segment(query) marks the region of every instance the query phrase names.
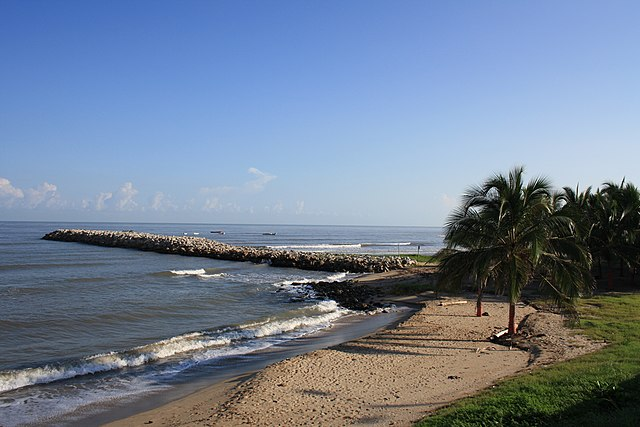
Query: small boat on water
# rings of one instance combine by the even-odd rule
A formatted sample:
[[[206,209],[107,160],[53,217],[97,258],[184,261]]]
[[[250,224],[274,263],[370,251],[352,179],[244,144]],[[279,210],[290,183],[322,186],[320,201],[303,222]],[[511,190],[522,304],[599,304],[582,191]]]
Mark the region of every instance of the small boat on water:
[[[226,233],[222,230],[214,230],[209,233],[216,234],[224,235]]]
[[[261,233],[266,236],[268,235],[269,236],[275,236],[276,234],[276,232],[263,232],[265,233]]]

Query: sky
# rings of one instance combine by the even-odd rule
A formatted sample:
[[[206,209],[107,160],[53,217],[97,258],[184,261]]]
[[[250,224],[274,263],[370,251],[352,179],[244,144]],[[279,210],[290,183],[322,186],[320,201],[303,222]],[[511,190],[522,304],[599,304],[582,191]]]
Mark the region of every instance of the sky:
[[[606,181],[640,183],[640,1],[466,1],[292,0],[148,1],[0,0],[0,220],[78,221],[441,226],[467,188],[523,164],[528,179],[546,175],[556,187],[598,187]]]

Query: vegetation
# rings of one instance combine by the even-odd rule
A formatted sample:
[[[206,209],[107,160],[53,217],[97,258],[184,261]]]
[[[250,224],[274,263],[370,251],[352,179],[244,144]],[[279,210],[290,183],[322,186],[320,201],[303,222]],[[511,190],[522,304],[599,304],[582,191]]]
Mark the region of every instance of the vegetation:
[[[523,289],[534,281],[549,291],[559,305],[570,305],[580,293],[588,292],[592,282],[590,273],[591,257],[585,241],[577,237],[575,223],[565,210],[559,209],[549,182],[544,178],[538,178],[526,183],[522,180],[524,171],[521,167],[512,169],[508,176],[496,175],[477,187],[472,187],[464,197],[462,206],[454,211],[445,225],[445,238],[446,248],[438,254],[440,285],[446,288],[459,288],[468,278],[472,278],[478,288],[477,317],[482,315],[481,301],[483,290],[489,282],[499,293],[506,293],[510,305],[508,323],[508,331],[511,336],[515,333],[515,308]]]
[[[422,427],[431,426],[534,426],[555,425],[588,427],[608,425],[623,426],[636,426],[640,417],[640,353],[640,295],[616,295],[612,296],[600,296],[584,299],[578,304],[581,332],[596,339],[609,341],[610,345],[600,351],[505,381],[481,395],[463,400],[424,419],[418,425]]]
[[[607,266],[607,289],[614,289],[614,263],[618,262],[620,266],[620,274],[624,274],[624,268],[634,268],[638,266],[640,252],[638,244],[638,232],[640,228],[640,195],[637,188],[631,184],[625,184],[623,179],[622,184],[605,183],[602,190],[598,190],[595,194],[589,196],[583,195],[587,199],[586,210],[581,215],[590,219],[591,229],[585,236],[592,252],[600,261],[600,275],[602,275],[601,267],[603,260]]]
[[[402,254],[398,256],[405,257],[407,257],[421,264],[433,264],[437,262],[437,259],[435,255],[427,255],[407,254]]]
[[[462,206],[451,214],[445,229],[446,248],[439,253],[439,288],[455,289],[470,282],[478,291],[477,315],[481,313],[482,293],[489,287],[508,296],[511,307],[517,301],[524,287],[531,284],[550,290],[556,303],[573,308],[578,295],[586,295],[590,284],[604,282],[608,290],[620,288],[621,279],[629,275],[633,284],[640,261],[640,193],[634,184],[606,182],[597,190],[566,187],[559,193],[552,192],[547,179],[539,178],[525,184],[522,179],[523,168],[514,168],[507,177],[498,174],[480,186],[471,188],[464,197]],[[609,341],[610,345],[601,351],[506,381],[477,397],[463,400],[423,420],[419,426],[549,425],[586,426],[613,425],[636,425],[640,419],[640,316],[640,295],[618,294],[584,298],[577,305],[582,332],[597,339]],[[513,311],[509,310],[509,333],[514,334]]]

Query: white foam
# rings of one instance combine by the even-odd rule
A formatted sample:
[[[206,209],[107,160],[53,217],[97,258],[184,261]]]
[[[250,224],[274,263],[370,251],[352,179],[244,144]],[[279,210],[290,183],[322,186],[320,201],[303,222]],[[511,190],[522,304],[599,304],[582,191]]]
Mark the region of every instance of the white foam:
[[[125,380],[111,380],[106,384],[96,384],[96,388],[89,389],[81,387],[77,388],[67,388],[63,394],[57,394],[53,395],[48,392],[30,394],[13,398],[8,401],[0,401],[0,412],[2,416],[2,426],[9,427],[31,425],[65,425],[77,419],[73,417],[56,422],[50,420],[63,416],[81,408],[90,408],[93,404],[110,400],[120,399],[131,396],[158,391],[170,387],[165,384],[160,384],[151,378],[129,378]]]
[[[331,281],[338,282],[343,281],[347,279],[348,273],[344,272],[339,272],[328,276],[326,279],[327,281]]]
[[[205,269],[195,269],[191,270],[170,270],[171,273],[177,275],[201,275],[206,274],[206,273]]]
[[[303,278],[288,280],[281,281],[273,284],[280,287],[286,287],[290,286],[294,284],[304,284],[315,283],[321,281],[325,281],[336,282],[345,281],[349,277],[349,273],[343,272],[331,274],[323,278]]]
[[[332,321],[351,312],[338,307],[334,301],[322,301],[310,307],[302,308],[291,313],[291,317],[248,324],[215,332],[195,332],[170,338],[122,352],[113,352],[95,355],[64,364],[4,371],[0,371],[0,392],[12,390],[35,384],[43,384],[85,375],[144,365],[151,362],[156,362],[187,353],[194,353],[182,362],[188,367],[200,360],[209,360],[217,354],[228,354],[231,347],[241,343],[248,353],[268,344],[254,341],[267,337],[274,337],[295,331],[300,335],[330,326]]]
[[[42,384],[84,375],[110,371],[127,367],[134,367],[143,365],[147,363],[165,359],[179,354],[211,347],[225,345],[229,343],[228,339],[215,337],[209,337],[200,332],[170,338],[123,352],[114,352],[99,354],[81,359],[68,364],[56,365],[46,365],[42,367],[29,368],[18,370],[0,371],[0,392],[11,390],[35,384]]]
[[[291,249],[314,250],[318,250],[341,249],[360,248],[363,246],[360,244],[314,244],[310,245],[277,245],[267,246],[268,248],[273,249]]]
[[[203,278],[215,278],[224,277],[227,275],[224,273],[217,273],[215,274],[201,274],[197,275],[198,277]]]
[[[366,247],[381,246],[379,247],[392,246],[394,247],[399,246],[409,246],[413,244],[410,242],[380,242],[378,243],[362,243],[362,247]]]
[[[200,278],[213,278],[224,277],[226,273],[208,273],[205,269],[201,269],[183,270],[170,270],[170,273],[179,276],[196,276]]]

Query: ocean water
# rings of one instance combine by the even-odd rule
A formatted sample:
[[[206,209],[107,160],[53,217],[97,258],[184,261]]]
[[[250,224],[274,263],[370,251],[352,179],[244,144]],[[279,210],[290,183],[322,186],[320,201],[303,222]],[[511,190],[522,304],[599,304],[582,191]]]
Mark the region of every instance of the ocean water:
[[[276,268],[263,264],[234,262],[40,240],[43,235],[58,228],[123,229],[171,235],[199,235],[231,244],[265,246],[294,250],[380,254],[433,253],[442,246],[441,229],[420,227],[358,227],[242,225],[0,222],[0,425],[6,427],[25,424],[82,424],[83,417],[155,393],[163,393],[193,379],[230,371],[250,359],[255,361],[267,352],[313,336],[351,318],[367,316],[346,310],[329,300],[293,298],[304,290],[291,284],[322,280],[346,280],[355,276],[348,273],[329,273]]]

